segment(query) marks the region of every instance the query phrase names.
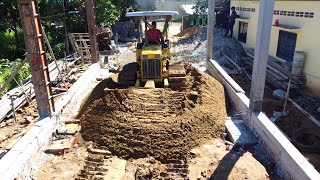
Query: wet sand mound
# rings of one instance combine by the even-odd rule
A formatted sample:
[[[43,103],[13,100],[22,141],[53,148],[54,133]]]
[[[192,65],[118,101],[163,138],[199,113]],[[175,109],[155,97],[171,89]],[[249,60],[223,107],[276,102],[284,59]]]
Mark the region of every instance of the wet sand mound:
[[[88,141],[92,141],[101,146],[105,146],[115,155],[125,158],[140,158],[152,156],[163,162],[172,159],[183,159],[191,149],[212,137],[218,137],[223,132],[226,115],[225,99],[223,86],[218,81],[211,77],[198,71],[188,65],[187,78],[189,88],[184,91],[173,91],[169,89],[139,89],[135,88],[123,89],[111,89],[105,92],[105,96],[97,100],[89,106],[81,118],[82,126],[81,132],[84,139]]]

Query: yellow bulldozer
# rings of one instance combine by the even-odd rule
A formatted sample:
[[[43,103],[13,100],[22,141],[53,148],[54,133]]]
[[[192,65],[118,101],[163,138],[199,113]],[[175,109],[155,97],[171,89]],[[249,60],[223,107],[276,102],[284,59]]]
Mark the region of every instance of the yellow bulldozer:
[[[178,15],[178,12],[172,11],[144,11],[142,12],[129,12],[125,15],[128,17],[134,18],[134,21],[139,23],[139,35],[136,52],[137,69],[136,73],[135,86],[140,87],[142,86],[151,88],[160,87],[175,89],[181,89],[186,86],[186,73],[183,65],[173,64],[170,61],[171,56],[170,47],[170,42],[168,38],[168,31],[169,23],[174,15]],[[152,24],[157,21],[164,23],[163,31],[155,30],[153,32],[149,31],[152,28],[148,21],[150,21],[153,20]],[[150,39],[150,33],[154,33],[155,31],[159,31],[162,36],[161,40],[157,41],[158,40],[152,41]],[[144,30],[142,30],[142,19],[145,25]]]

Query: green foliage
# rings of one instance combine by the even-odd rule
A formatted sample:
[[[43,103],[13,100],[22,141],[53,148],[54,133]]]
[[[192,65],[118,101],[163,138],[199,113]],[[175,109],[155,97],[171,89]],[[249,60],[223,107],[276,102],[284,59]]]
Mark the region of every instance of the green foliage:
[[[5,58],[10,60],[14,60],[17,58],[21,58],[25,53],[25,46],[23,40],[23,36],[22,31],[19,27],[20,18],[19,16],[19,12],[17,6],[17,1],[13,0],[0,0],[0,48],[0,59],[1,59]]]
[[[194,9],[196,14],[201,15],[207,14],[208,2],[208,0],[197,0],[196,5],[191,9]]]
[[[2,86],[7,80],[15,70],[20,63],[21,63],[21,59],[18,59],[14,62],[12,62],[6,59],[1,59],[0,62],[0,85]],[[22,81],[27,78],[30,74],[30,68],[28,64],[26,63],[20,70],[15,77],[15,80],[17,81],[12,80],[7,87],[6,87],[4,92],[0,94],[0,96],[9,90],[13,88],[18,85],[17,84],[16,81],[20,83]]]
[[[95,1],[96,5],[96,23],[102,25],[110,25],[114,24],[117,19],[118,21],[118,18],[120,14],[120,12],[116,6],[111,1],[105,0],[97,0]]]
[[[8,31],[4,31],[0,32],[0,48],[1,46],[0,53],[0,59],[4,59],[5,58],[10,60],[14,60],[17,58],[23,57],[23,56],[25,53],[25,47],[23,39],[23,31],[20,29],[16,29],[16,32],[13,31],[9,29],[6,30]]]

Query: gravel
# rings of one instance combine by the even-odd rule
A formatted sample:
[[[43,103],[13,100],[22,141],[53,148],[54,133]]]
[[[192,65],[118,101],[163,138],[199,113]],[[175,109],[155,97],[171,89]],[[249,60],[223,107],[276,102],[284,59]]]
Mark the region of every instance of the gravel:
[[[246,56],[245,52],[240,43],[234,38],[224,37],[225,29],[221,28],[216,28],[214,35],[214,52],[213,56],[215,60],[219,62],[219,64],[230,69],[235,69],[236,67],[231,63],[229,59],[231,59],[238,66],[242,68],[244,67],[243,57]],[[204,61],[205,61],[206,57],[207,33],[207,27],[203,27],[189,37],[188,38],[180,39],[177,44],[174,48],[173,53],[173,59],[178,61],[181,60]]]

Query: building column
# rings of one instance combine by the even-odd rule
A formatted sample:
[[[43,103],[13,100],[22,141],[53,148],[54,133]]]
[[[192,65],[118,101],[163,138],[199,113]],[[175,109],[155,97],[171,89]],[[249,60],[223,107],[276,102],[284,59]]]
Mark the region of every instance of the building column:
[[[208,0],[208,11],[207,34],[207,50],[206,54],[207,60],[213,59],[214,36],[214,32],[215,16],[215,0]]]
[[[88,29],[90,40],[90,50],[92,62],[98,62],[99,60],[97,38],[96,33],[97,35],[96,23],[96,19],[95,8],[93,0],[86,0],[86,5],[87,21]]]
[[[272,26],[272,22],[274,10],[275,0],[260,0],[259,15],[258,22],[257,35],[254,58],[251,87],[250,96],[250,106],[249,104],[250,113],[255,112],[260,112],[262,109],[263,98],[265,85],[266,72],[268,59],[270,39],[271,30]]]

